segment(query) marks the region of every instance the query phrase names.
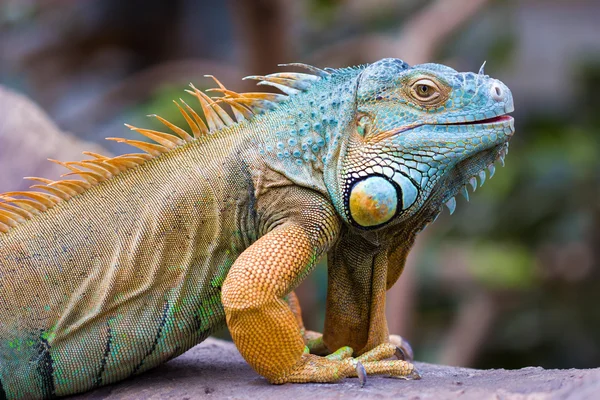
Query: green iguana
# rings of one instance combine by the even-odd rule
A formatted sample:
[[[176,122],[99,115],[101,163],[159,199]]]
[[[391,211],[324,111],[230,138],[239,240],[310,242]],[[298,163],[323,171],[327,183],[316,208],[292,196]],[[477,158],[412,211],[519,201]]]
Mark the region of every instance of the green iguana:
[[[512,94],[503,83],[480,73],[461,73],[437,63],[411,66],[395,58],[360,67],[324,70],[303,64],[288,64],[308,69],[308,73],[282,73],[250,77],[285,93],[235,93],[216,81],[221,96],[213,100],[193,86],[191,92],[201,104],[203,118],[183,101],[176,103],[189,126],[189,132],[157,116],[174,134],[131,127],[155,143],[111,138],[145,151],[111,158],[88,152],[88,161],[60,163],[82,179],[51,181],[35,177],[37,191],[3,193],[0,204],[0,398],[48,398],[81,392],[138,374],[185,352],[227,323],[235,344],[248,363],[270,382],[333,382],[345,377],[383,374],[399,377],[419,377],[409,360],[386,360],[395,354],[403,358],[388,330],[384,313],[385,293],[400,275],[416,234],[436,218],[446,203],[452,214],[456,204],[453,196],[486,179],[486,167],[493,174],[495,160],[503,160],[514,130]],[[325,328],[322,336],[304,330],[294,290],[324,253],[328,260],[328,290]]]

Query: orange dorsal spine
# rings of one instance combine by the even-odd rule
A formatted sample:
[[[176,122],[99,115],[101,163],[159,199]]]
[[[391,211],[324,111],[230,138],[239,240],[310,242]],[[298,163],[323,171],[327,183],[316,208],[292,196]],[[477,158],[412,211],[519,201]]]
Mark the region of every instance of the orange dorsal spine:
[[[38,183],[30,187],[37,190],[0,193],[0,233],[8,233],[11,229],[62,202],[68,201],[72,198],[124,171],[135,168],[147,161],[200,138],[246,120],[251,120],[253,116],[274,109],[278,104],[287,100],[289,96],[306,90],[315,82],[328,76],[330,72],[306,64],[292,63],[287,65],[306,69],[314,74],[298,73],[279,73],[262,76],[253,76],[245,78],[259,80],[259,85],[269,85],[277,88],[286,94],[259,92],[239,93],[227,89],[218,79],[211,75],[205,76],[213,79],[218,87],[206,91],[221,93],[220,97],[210,97],[190,83],[191,90],[185,90],[197,99],[202,110],[203,118],[182,99],[174,102],[188,124],[191,133],[154,114],[149,116],[156,118],[173,133],[169,133],[140,128],[126,124],[129,128],[136,131],[155,143],[119,138],[106,139],[128,144],[143,151],[143,153],[134,153],[111,157],[89,152],[82,153],[92,158],[87,160],[68,162],[49,160],[71,170],[61,177],[77,175],[83,180],[63,179],[55,181],[38,177],[28,177],[24,178]],[[233,118],[221,105],[228,104]]]

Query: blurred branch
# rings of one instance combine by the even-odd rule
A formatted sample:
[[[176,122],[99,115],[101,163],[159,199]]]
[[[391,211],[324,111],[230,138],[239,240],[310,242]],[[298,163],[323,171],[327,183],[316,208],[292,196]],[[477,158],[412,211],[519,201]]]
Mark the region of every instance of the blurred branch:
[[[0,186],[0,192],[25,189],[29,187],[34,182],[21,180],[25,176],[39,176],[54,179],[66,171],[63,167],[47,161],[48,157],[64,160],[75,160],[83,158],[81,152],[85,150],[109,155],[101,146],[79,140],[73,136],[60,130],[39,107],[25,97],[0,86],[0,107],[3,117],[0,126]]]
[[[473,18],[491,0],[437,0],[409,21],[401,32],[399,41],[395,43],[396,54],[401,55],[406,54],[407,62],[415,64],[431,61],[435,53],[445,42],[449,36]]]
[[[443,45],[450,35],[462,26],[478,13],[491,0],[436,0],[409,20],[401,31],[394,37],[379,34],[362,36],[337,43],[320,49],[309,58],[317,65],[343,66],[371,62],[388,57],[396,57],[404,60],[411,64],[416,64],[431,61],[438,49]]]
[[[292,13],[294,9],[294,2],[287,0],[271,0],[237,1],[229,1],[231,12],[236,22],[238,39],[242,53],[239,59],[244,61],[244,69],[255,74],[264,74],[274,71],[279,63],[290,62],[294,56],[292,49],[290,28],[293,22]]]

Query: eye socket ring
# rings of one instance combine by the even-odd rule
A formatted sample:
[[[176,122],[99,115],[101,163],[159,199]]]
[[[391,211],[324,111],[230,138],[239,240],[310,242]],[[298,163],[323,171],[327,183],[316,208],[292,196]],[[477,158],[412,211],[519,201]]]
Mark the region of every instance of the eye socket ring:
[[[429,104],[436,102],[439,98],[441,96],[440,89],[436,83],[430,79],[422,78],[413,83],[410,90],[411,96],[416,100],[422,103]]]

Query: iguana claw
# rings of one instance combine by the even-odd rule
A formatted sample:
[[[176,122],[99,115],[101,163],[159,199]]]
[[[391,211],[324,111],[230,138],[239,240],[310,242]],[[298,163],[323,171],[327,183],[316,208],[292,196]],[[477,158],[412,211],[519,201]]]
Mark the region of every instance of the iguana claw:
[[[360,383],[361,388],[365,386],[367,379],[367,374],[365,369],[363,365],[360,361],[357,361],[355,365],[356,372]]]
[[[389,342],[398,347],[403,356],[398,355],[398,350],[396,350],[396,357],[401,360],[407,361],[408,362],[412,362],[414,359],[414,353],[410,344],[407,340],[398,335],[389,335]]]
[[[421,378],[421,377],[417,370],[415,368],[410,374],[405,377],[404,378],[404,379],[409,380],[420,380]]]
[[[404,360],[410,362],[412,362],[414,359],[414,353],[410,344],[408,341],[404,340],[402,344],[401,349],[403,350],[406,357]]]
[[[396,347],[395,354],[393,355],[395,355],[397,359],[405,361],[407,360],[407,357],[404,351],[401,347]]]

